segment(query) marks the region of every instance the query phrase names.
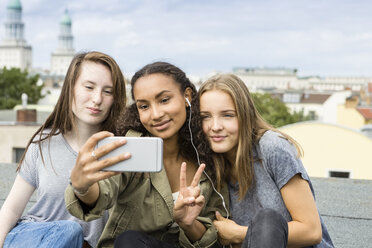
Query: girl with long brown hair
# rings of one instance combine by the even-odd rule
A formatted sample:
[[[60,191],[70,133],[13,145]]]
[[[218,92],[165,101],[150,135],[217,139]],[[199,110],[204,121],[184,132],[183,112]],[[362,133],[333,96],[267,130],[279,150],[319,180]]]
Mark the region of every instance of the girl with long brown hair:
[[[318,213],[314,198],[314,192],[308,175],[299,158],[303,152],[295,140],[269,125],[259,114],[256,109],[248,89],[242,80],[232,74],[216,75],[208,80],[199,88],[200,108],[203,130],[215,154],[216,173],[219,184],[225,182],[229,183],[229,191],[232,220],[227,219],[216,213],[217,220],[213,222],[217,228],[220,239],[223,244],[239,247],[288,247],[334,247],[323,222]]]
[[[42,126],[37,130],[28,143],[25,153],[17,169],[18,173],[13,186],[0,212],[0,247],[18,247],[82,247],[83,239],[87,242],[83,244],[95,247],[105,224],[105,217],[92,222],[84,222],[70,215],[65,208],[64,195],[71,170],[75,163],[80,148],[91,135],[102,130],[115,131],[114,126],[126,103],[125,81],[121,71],[114,59],[107,55],[99,52],[87,52],[78,54],[73,58],[66,75],[59,99],[53,111]],[[35,190],[37,190],[37,201],[25,215],[21,216],[30,197]]]

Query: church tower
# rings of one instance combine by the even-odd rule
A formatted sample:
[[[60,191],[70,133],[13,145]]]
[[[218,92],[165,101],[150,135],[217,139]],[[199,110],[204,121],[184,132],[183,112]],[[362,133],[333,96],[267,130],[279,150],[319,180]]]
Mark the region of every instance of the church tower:
[[[54,75],[64,76],[66,74],[69,65],[75,53],[73,46],[72,23],[70,16],[66,9],[65,12],[60,22],[60,32],[58,38],[58,46],[56,50],[52,53],[51,60],[51,74]]]
[[[26,41],[24,38],[24,24],[22,21],[22,6],[20,0],[9,0],[7,7],[7,12],[5,24],[5,36],[0,45],[0,68],[6,67],[9,68],[15,67],[23,70],[25,69],[30,70],[32,66],[32,50],[31,46],[27,45]]]

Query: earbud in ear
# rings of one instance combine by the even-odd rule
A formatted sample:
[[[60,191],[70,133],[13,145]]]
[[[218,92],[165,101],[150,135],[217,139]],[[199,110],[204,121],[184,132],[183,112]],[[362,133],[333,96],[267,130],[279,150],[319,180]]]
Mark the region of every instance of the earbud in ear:
[[[190,108],[191,106],[191,104],[189,100],[187,99],[189,98],[185,98],[185,99],[188,104]]]

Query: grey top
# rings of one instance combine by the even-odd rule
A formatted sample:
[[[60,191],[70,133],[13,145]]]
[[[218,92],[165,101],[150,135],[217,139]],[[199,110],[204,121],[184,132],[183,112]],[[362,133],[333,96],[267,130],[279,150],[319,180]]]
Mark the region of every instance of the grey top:
[[[32,143],[27,151],[25,159],[18,174],[30,184],[37,189],[37,200],[33,207],[28,211],[26,215],[21,218],[21,221],[45,221],[72,220],[78,222],[82,226],[84,233],[84,239],[93,247],[95,247],[102,232],[107,218],[107,213],[105,218],[101,218],[90,222],[84,222],[74,217],[66,210],[64,198],[65,190],[69,182],[69,178],[70,172],[75,163],[77,157],[77,153],[70,146],[61,134],[50,137],[50,147],[48,140],[41,142],[42,152],[45,164],[43,164],[39,149],[39,145]]]
[[[235,185],[229,184],[230,202],[230,206],[233,220],[238,224],[247,226],[249,222],[260,208],[268,208],[273,209],[280,213],[289,223],[292,219],[283,201],[280,190],[295,174],[300,174],[302,178],[308,182],[311,190],[314,196],[314,191],[311,182],[301,161],[298,157],[296,148],[289,142],[280,136],[280,134],[269,130],[261,138],[258,145],[255,148],[253,154],[259,158],[254,164],[254,173],[255,175],[254,184],[241,201],[238,201],[238,191],[239,187],[237,183]],[[334,247],[330,237],[321,217],[322,233],[322,243],[312,246],[317,248],[330,247]]]

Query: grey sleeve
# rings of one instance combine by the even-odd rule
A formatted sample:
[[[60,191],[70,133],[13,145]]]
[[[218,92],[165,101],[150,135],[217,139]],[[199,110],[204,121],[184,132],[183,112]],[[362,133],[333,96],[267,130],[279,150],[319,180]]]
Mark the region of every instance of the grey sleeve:
[[[39,180],[37,170],[38,172],[38,159],[40,154],[39,149],[39,145],[34,143],[31,143],[26,152],[26,154],[23,162],[20,169],[19,174],[23,179],[31,185],[36,188],[38,188],[39,184]]]
[[[309,181],[309,178],[305,169],[299,157],[298,158],[296,147],[287,140],[279,136],[279,134],[274,133],[270,135],[268,140],[264,140],[261,145],[260,143],[262,153],[269,173],[271,175],[277,186],[280,189],[287,184],[290,179],[297,174],[300,174],[303,179]]]

